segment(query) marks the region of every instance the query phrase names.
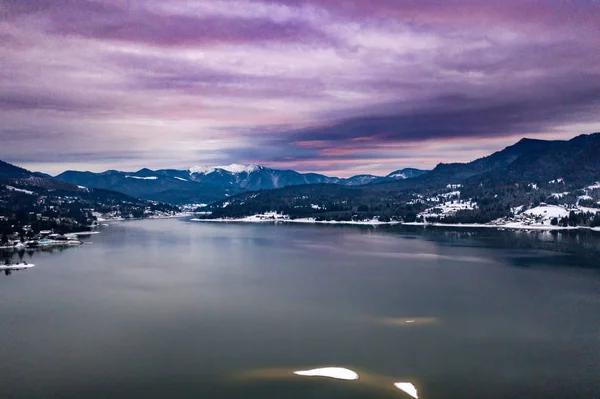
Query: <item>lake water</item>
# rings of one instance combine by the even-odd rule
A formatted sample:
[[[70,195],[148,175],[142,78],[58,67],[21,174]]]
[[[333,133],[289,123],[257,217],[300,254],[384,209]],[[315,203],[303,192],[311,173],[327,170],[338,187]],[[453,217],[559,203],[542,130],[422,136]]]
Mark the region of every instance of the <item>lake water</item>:
[[[0,277],[0,398],[241,398],[245,399],[298,398],[411,398],[393,387],[393,382],[412,382],[418,389],[420,398],[591,398],[600,398],[600,235],[578,233],[557,235],[486,231],[455,231],[397,227],[373,228],[331,226],[194,223],[182,220],[145,220],[110,224],[81,247],[23,255],[37,267]],[[358,382],[294,376],[292,371],[326,366],[346,367],[360,374]]]

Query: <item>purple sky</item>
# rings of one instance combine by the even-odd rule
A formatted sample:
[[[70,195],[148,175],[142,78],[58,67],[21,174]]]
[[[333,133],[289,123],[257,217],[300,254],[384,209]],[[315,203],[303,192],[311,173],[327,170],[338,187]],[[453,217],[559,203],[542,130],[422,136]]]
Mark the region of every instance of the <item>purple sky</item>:
[[[362,173],[382,174],[404,167],[431,168],[438,162],[468,161],[504,147],[525,136],[553,139],[600,131],[600,1],[590,0],[553,1],[503,0],[284,0],[280,1],[60,0],[1,0],[0,9],[0,159],[53,174],[68,169],[90,170],[186,167],[197,164],[251,163],[344,176]]]

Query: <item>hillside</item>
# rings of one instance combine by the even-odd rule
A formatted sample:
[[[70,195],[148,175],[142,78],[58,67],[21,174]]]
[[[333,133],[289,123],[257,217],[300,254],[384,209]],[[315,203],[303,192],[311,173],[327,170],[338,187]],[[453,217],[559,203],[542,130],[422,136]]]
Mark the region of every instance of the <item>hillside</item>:
[[[97,221],[98,216],[113,218],[138,218],[169,214],[179,211],[178,207],[137,199],[124,194],[108,190],[86,188],[28,171],[5,162],[0,161],[0,234],[3,238],[12,233],[25,234],[34,234],[42,230],[54,230],[58,232],[81,231]]]
[[[580,215],[578,223],[594,224],[600,214],[600,185],[595,184],[600,178],[600,133],[583,135],[568,141],[549,141],[525,139],[500,151],[468,163],[440,164],[431,171],[411,179],[379,183],[357,187],[348,187],[343,190],[331,184],[310,185],[247,193],[211,205],[214,218],[246,216],[265,211],[276,211],[293,217],[310,217],[318,219],[345,220],[369,219],[414,221],[418,219],[450,223],[485,223],[501,218],[510,218],[528,209],[545,204],[559,205],[566,210],[573,210]],[[568,218],[576,218],[567,212]]]

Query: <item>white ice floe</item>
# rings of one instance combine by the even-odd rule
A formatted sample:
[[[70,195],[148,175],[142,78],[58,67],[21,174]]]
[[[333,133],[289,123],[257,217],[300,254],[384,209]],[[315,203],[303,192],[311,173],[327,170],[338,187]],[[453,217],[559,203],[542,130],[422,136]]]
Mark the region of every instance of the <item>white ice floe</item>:
[[[145,177],[135,176],[127,175],[124,177],[129,178],[141,180],[156,180],[159,178],[156,176],[151,176]]]
[[[325,368],[321,368],[309,370],[301,371],[294,371],[293,373],[300,376],[321,377],[325,377],[344,380],[359,380],[359,375],[355,372],[346,368],[332,367],[327,367]]]
[[[6,185],[6,188],[11,191],[21,192],[26,194],[33,195],[34,193],[35,192],[31,191],[14,187],[12,186]]]
[[[418,399],[418,392],[416,388],[412,383],[406,382],[396,382],[398,383],[394,383],[394,386],[400,390],[406,393],[412,397],[416,399]]]

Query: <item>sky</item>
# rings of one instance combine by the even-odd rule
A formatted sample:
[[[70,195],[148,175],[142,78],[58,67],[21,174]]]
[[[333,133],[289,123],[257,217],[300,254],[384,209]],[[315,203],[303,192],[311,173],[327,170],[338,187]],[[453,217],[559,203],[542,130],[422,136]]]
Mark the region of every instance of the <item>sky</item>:
[[[182,1],[160,0],[0,0],[0,159],[31,169],[56,174],[68,169],[99,171],[110,169],[130,170],[249,163],[343,177],[362,173],[383,174],[405,167],[431,168],[440,162],[466,162],[488,154],[524,138],[563,139],[600,130],[600,1],[594,0],[378,0]]]

